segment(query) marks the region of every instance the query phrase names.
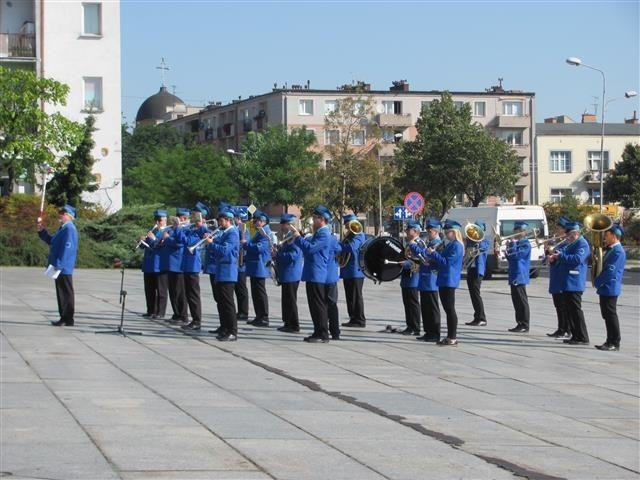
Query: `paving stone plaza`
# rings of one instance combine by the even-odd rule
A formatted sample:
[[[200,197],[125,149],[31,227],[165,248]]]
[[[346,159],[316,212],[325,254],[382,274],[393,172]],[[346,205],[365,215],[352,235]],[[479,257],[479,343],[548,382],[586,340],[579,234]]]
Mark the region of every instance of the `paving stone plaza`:
[[[504,276],[482,283],[488,326],[466,327],[473,314],[464,280],[456,294],[459,319],[458,347],[441,347],[398,334],[381,332],[388,325],[402,329],[404,320],[398,281],[376,285],[366,280],[364,294],[368,324],[366,329],[342,329],[342,340],[323,344],[306,344],[301,337],[312,329],[302,283],[298,296],[304,334],[281,333],[280,295],[277,287],[268,283],[271,327],[259,329],[240,323],[237,343],[221,343],[206,331],[219,326],[207,276],[201,278],[205,330],[191,336],[165,322],[142,319],[144,300],[142,274],[126,269],[123,288],[127,291],[124,328],[144,335],[96,334],[118,327],[121,310],[119,300],[120,270],[77,270],[74,276],[76,295],[76,326],[52,327],[48,322],[58,319],[53,282],[39,268],[1,268],[0,477],[15,479],[164,479],[241,480],[276,479],[306,480],[441,479],[640,479],[639,300],[638,272],[629,272],[618,305],[623,338],[620,352],[600,352],[592,346],[606,340],[595,291],[589,286],[582,300],[592,345],[570,346],[545,336],[557,326],[546,278],[534,279],[528,289],[531,311],[531,331],[525,335],[506,332],[516,321]],[[341,318],[346,321],[341,287]]]

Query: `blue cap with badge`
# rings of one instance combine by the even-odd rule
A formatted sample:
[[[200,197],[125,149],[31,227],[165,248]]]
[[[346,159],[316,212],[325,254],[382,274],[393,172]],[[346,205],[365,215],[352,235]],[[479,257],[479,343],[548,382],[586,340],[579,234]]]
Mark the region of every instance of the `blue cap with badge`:
[[[429,229],[441,230],[442,227],[439,220],[432,218],[430,218],[426,223],[426,228]]]
[[[345,225],[349,224],[349,222],[356,220],[357,220],[357,216],[354,214],[348,214],[343,216],[343,222]]]
[[[525,230],[527,229],[529,225],[524,221],[516,221],[513,228],[515,232],[515,230]]]
[[[315,215],[321,216],[327,220],[331,220],[332,216],[332,215],[330,211],[326,206],[319,204],[314,208],[313,213]]]
[[[167,210],[163,209],[158,209],[154,211],[154,216],[156,219],[163,218],[163,217],[166,218],[167,216]]]
[[[416,221],[411,221],[407,223],[406,229],[413,229],[417,231],[417,232],[421,232],[421,228],[422,230],[420,223]]]
[[[563,227],[563,229],[566,225],[566,224],[571,222],[572,221],[567,218],[568,217],[562,216],[557,220],[557,225]]]
[[[189,216],[191,214],[191,210],[187,208],[181,207],[177,207],[176,210],[176,216],[181,217],[185,216]]]
[[[256,210],[252,215],[253,220],[260,220],[265,222],[268,223],[270,222],[269,216],[264,212],[259,210]]]
[[[76,217],[76,209],[72,206],[68,204],[65,204],[60,210],[61,214],[63,212],[68,214],[75,219]]]
[[[298,219],[296,215],[286,213],[281,215],[280,224],[292,223],[293,222]]]
[[[581,229],[581,225],[579,222],[571,221],[567,221],[564,226],[565,231],[567,232],[578,231]]]
[[[615,235],[618,237],[622,237],[624,235],[624,231],[620,223],[615,222],[617,223],[613,223],[609,230]]]
[[[194,211],[197,211],[201,213],[205,218],[209,216],[211,213],[211,208],[205,203],[198,201],[194,207]]]
[[[454,229],[455,230],[461,230],[462,228],[461,224],[458,222],[454,220],[446,219],[443,228],[446,230]]]
[[[217,217],[220,218],[224,218],[233,219],[234,217],[234,212],[230,209],[221,209],[223,210],[219,210]]]

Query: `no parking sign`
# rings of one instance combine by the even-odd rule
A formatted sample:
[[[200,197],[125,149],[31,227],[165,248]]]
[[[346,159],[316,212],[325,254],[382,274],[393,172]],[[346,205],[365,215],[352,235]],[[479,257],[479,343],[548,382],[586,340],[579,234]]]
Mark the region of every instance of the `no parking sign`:
[[[425,203],[425,199],[420,193],[416,192],[410,192],[405,195],[404,201],[404,205],[406,209],[410,212],[415,215],[420,213],[424,209]]]

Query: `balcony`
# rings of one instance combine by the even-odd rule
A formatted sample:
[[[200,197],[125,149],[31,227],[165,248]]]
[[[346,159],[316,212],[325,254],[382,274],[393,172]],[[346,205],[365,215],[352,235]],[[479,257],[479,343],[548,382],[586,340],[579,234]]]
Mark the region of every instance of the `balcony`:
[[[584,172],[583,182],[584,180],[585,184],[599,184],[600,182],[600,172],[597,170],[590,171],[592,170]],[[607,180],[606,179],[608,175],[608,172],[603,172],[603,180]]]
[[[409,127],[413,126],[411,114],[378,114],[376,117],[377,124],[381,127]]]
[[[518,156],[521,157],[530,157],[531,152],[530,150],[530,146],[525,144],[521,144],[523,145],[512,145],[512,147],[515,151]]]
[[[31,34],[13,33],[0,33],[0,58],[36,58],[36,46],[35,35]]]
[[[526,116],[504,115],[499,115],[497,125],[500,128],[526,128],[530,127],[530,117],[525,115]]]

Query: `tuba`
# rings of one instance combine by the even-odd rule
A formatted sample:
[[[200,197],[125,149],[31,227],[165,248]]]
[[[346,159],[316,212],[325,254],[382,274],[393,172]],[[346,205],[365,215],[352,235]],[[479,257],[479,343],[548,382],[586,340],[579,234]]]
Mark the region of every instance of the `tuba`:
[[[603,262],[603,256],[604,232],[612,227],[613,221],[610,217],[601,213],[588,215],[584,220],[584,227],[588,230],[590,243],[591,243],[591,279],[593,284],[595,285],[595,278],[602,272]]]
[[[356,235],[363,232],[364,228],[362,224],[357,220],[350,220],[347,225],[348,232],[347,237],[351,235]],[[343,268],[349,263],[351,255],[348,253],[342,254],[341,252],[336,259],[340,268]]]
[[[483,240],[485,235],[483,229],[477,224],[468,223],[464,228],[464,232],[467,239],[470,240],[476,244],[471,248],[465,249],[462,266],[463,270],[466,270],[472,266],[475,260],[480,253],[479,242]]]

